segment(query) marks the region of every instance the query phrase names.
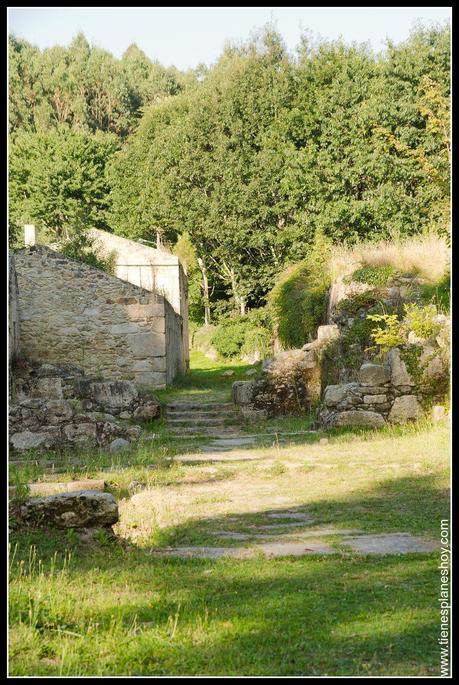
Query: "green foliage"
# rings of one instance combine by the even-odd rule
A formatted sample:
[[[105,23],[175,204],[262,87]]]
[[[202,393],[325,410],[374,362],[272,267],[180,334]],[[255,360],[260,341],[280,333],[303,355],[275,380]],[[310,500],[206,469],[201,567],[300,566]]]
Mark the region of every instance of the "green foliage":
[[[374,321],[383,325],[373,328],[371,335],[373,340],[379,347],[382,353],[389,351],[392,347],[396,347],[403,344],[405,340],[401,327],[398,315],[393,313],[391,314],[378,314],[368,315],[367,317],[370,321]]]
[[[82,262],[92,267],[97,268],[113,275],[115,273],[116,261],[116,254],[113,252],[106,256],[98,255],[94,247],[94,240],[90,238],[87,233],[80,231],[67,241],[66,241],[59,247],[59,251],[67,257],[67,258]]]
[[[301,347],[307,340],[315,337],[318,326],[323,323],[326,312],[326,298],[330,281],[327,265],[330,243],[320,232],[316,237],[315,241],[309,248],[309,255],[303,262],[289,268],[279,276],[276,284],[269,295],[269,305],[278,337],[282,345],[287,348]]]
[[[9,186],[9,206],[10,222],[13,226],[12,239],[17,234],[17,230],[25,223],[34,223],[42,237],[42,242],[65,241],[91,227],[107,229],[106,214],[108,207],[108,187],[104,176],[106,162],[119,146],[116,138],[107,134],[92,135],[61,129],[45,134],[20,133],[10,147]]]
[[[192,349],[199,351],[205,354],[209,352],[213,349],[212,339],[218,327],[211,325],[207,326],[203,326],[196,328],[192,336],[191,341],[191,345]]]
[[[221,320],[212,337],[212,343],[215,347],[217,351],[222,357],[231,358],[258,353],[263,357],[268,356],[271,351],[271,333],[269,313],[264,309],[254,311],[242,317]]]
[[[448,313],[450,309],[450,301],[451,281],[450,270],[448,269],[442,278],[437,283],[431,284],[424,284],[420,285],[420,290],[422,301],[425,303],[433,303],[438,311]]]
[[[421,306],[415,303],[408,303],[404,305],[404,313],[405,311],[404,322],[406,327],[409,331],[413,331],[418,338],[426,339],[430,338],[440,330],[440,325],[434,321],[434,317],[438,314],[435,305],[431,304],[425,306]]]
[[[369,290],[362,293],[359,293],[351,297],[346,297],[338,303],[336,308],[338,312],[344,313],[351,317],[356,316],[359,312],[364,311],[381,304],[381,300],[378,296],[377,290]]]
[[[387,265],[389,266],[380,266],[376,267],[370,266],[364,266],[358,269],[345,279],[345,282],[355,281],[365,283],[375,287],[381,287],[389,285],[396,273],[394,267]]]

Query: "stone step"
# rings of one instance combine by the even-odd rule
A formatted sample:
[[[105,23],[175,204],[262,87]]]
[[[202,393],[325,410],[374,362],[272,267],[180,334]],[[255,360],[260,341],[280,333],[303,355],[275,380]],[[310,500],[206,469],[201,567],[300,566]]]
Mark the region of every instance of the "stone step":
[[[231,417],[226,418],[226,417],[199,418],[189,417],[177,418],[166,418],[166,426],[176,426],[183,425],[189,423],[198,426],[222,426],[229,425],[228,421]],[[240,425],[236,420],[237,417],[234,417],[234,423],[230,425]]]
[[[235,407],[233,403],[200,402],[196,402],[190,403],[180,402],[182,403],[173,403],[166,405],[166,410],[175,411],[220,411],[225,412],[229,410],[227,409],[235,410]]]
[[[182,419],[190,418],[190,420],[200,419],[215,418],[220,418],[230,416],[234,416],[234,418],[239,418],[239,413],[226,409],[222,410],[200,411],[165,411],[165,418],[184,418]]]

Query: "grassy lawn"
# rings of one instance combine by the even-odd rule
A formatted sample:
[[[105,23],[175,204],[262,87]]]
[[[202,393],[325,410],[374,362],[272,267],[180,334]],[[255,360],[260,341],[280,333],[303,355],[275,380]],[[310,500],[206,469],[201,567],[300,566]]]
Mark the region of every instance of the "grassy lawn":
[[[320,444],[321,433],[304,435],[300,443],[278,444],[274,437],[270,444],[228,453],[228,459],[217,460],[205,453],[193,455],[193,445],[168,438],[165,428],[151,423],[152,432],[162,433],[162,442],[147,441],[136,450],[120,455],[80,454],[87,467],[68,465],[59,480],[80,476],[104,478],[119,501],[120,521],[115,528],[120,542],[104,540],[93,546],[78,546],[72,533],[24,532],[10,535],[10,676],[205,675],[388,675],[439,676],[438,553],[377,556],[362,556],[340,546],[338,538],[330,534],[327,540],[336,547],[336,555],[299,557],[203,560],[158,557],[152,553],[159,546],[197,545],[244,546],[252,542],[218,538],[218,532],[235,530],[249,534],[267,521],[268,511],[284,512],[293,507],[314,518],[309,530],[331,527],[381,533],[402,532],[438,540],[440,521],[449,515],[449,427],[445,424],[424,424],[373,431],[337,431],[328,433],[328,444]],[[175,387],[161,392],[163,402],[199,394],[209,397],[229,398],[231,385],[250,366],[222,365],[195,356],[192,362],[201,366]],[[11,471],[12,480],[58,479],[32,460],[30,467]],[[142,481],[144,488],[131,497],[127,488],[131,480]],[[284,420],[283,426],[309,425],[306,418]],[[225,367],[234,369],[236,378],[220,378]],[[284,533],[293,540],[299,529],[293,526]],[[269,426],[262,422],[256,426],[260,432]],[[197,458],[181,462],[183,454]]]

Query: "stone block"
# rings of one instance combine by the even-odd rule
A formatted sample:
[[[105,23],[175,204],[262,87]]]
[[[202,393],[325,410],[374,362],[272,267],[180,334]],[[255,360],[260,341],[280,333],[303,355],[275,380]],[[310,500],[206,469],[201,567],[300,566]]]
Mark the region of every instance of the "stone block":
[[[360,367],[359,374],[359,379],[362,386],[378,386],[390,381],[390,372],[387,366],[371,363],[365,363]]]
[[[131,334],[126,337],[128,344],[134,358],[141,359],[160,356],[165,356],[166,352],[165,340],[165,336],[163,335],[151,332],[152,333],[143,333]]]
[[[238,405],[246,405],[251,404],[255,387],[255,381],[235,381],[232,386],[232,398],[234,403]]]
[[[387,355],[387,360],[390,370],[390,376],[392,384],[397,387],[400,386],[414,386],[415,384],[408,371],[405,363],[401,358],[399,348],[392,348]]]
[[[404,395],[395,399],[388,417],[389,422],[394,423],[404,423],[408,421],[416,420],[421,418],[423,414],[422,408],[416,396],[412,395]]]
[[[113,334],[123,334],[136,333],[140,330],[138,324],[134,323],[122,323],[118,324],[115,324],[110,327],[110,332]]]
[[[378,413],[371,411],[348,410],[335,414],[330,421],[329,425],[335,427],[351,426],[364,427],[379,428],[385,425],[385,419]]]
[[[328,325],[319,326],[317,330],[317,341],[323,342],[335,339],[340,336],[339,327],[335,324],[330,324]]]
[[[147,388],[154,388],[158,389],[166,387],[166,372],[148,372],[136,373],[134,379],[135,383],[138,387]]]
[[[43,407],[45,423],[55,425],[70,420],[74,414],[72,407],[68,401],[62,400],[49,400]]]
[[[376,394],[374,395],[364,395],[363,400],[364,404],[380,404],[385,403],[387,399],[387,395],[383,394]]]
[[[335,385],[330,385],[325,388],[323,400],[326,406],[335,406],[346,399],[349,395],[353,395],[358,387],[357,383],[351,383],[347,384]]]
[[[65,438],[70,442],[81,444],[87,443],[94,444],[96,443],[97,435],[96,425],[93,423],[80,423],[78,424],[69,424],[64,426],[63,431]]]
[[[46,442],[47,436],[43,433],[37,433],[26,430],[10,435],[9,440],[12,448],[18,451],[24,451],[44,447]]]
[[[41,497],[32,497],[21,504],[19,510],[21,519],[26,523],[39,526],[63,528],[106,527],[114,525],[118,520],[118,506],[113,494],[87,490],[71,492]]]
[[[245,405],[240,407],[240,412],[243,418],[248,421],[256,421],[266,419],[269,413],[264,409],[254,409],[253,407]]]

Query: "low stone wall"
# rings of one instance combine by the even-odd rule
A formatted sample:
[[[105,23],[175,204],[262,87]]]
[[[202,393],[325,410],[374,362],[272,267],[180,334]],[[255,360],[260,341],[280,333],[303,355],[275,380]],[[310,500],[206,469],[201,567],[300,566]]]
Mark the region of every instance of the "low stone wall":
[[[9,343],[8,347],[9,357],[9,363],[19,353],[20,345],[20,331],[18,313],[18,288],[16,271],[14,255],[10,254],[8,262],[9,288],[8,315],[8,323]]]
[[[124,445],[138,439],[142,431],[141,426],[132,424],[129,420],[148,421],[160,415],[159,401],[151,395],[141,396],[131,381],[105,381],[87,377],[81,369],[71,364],[56,365],[18,360],[14,366],[9,412],[9,435],[10,447],[13,452],[47,449],[59,450],[79,446],[97,446],[112,445],[114,440],[121,439]]]
[[[173,373],[186,370],[181,342],[180,317],[168,315],[169,305],[163,297],[79,262],[68,259],[42,245],[19,250],[15,255],[18,290],[18,305],[21,340],[21,354],[28,358],[58,362],[72,362],[79,365],[89,374],[134,381],[138,387],[162,388],[173,379]],[[166,336],[166,319],[169,332]]]

